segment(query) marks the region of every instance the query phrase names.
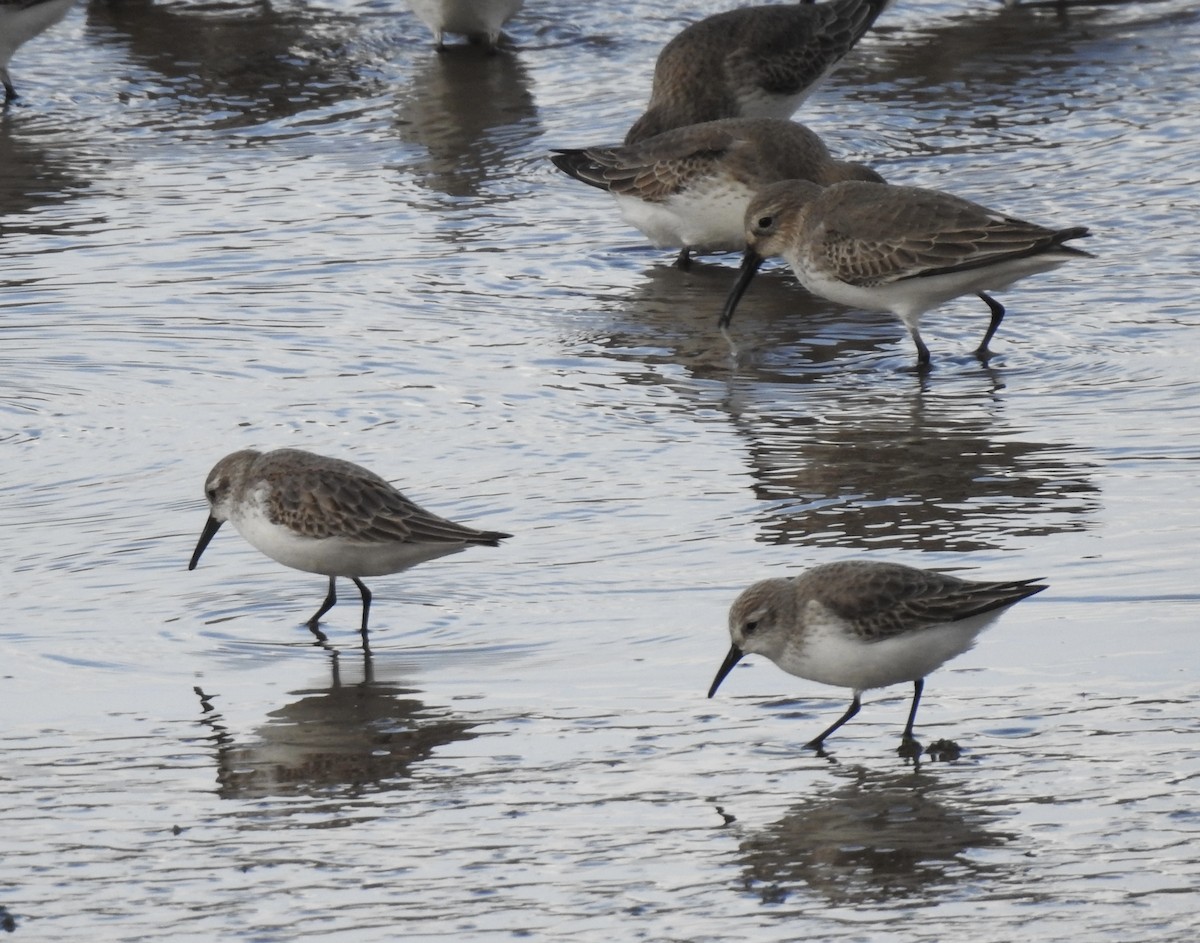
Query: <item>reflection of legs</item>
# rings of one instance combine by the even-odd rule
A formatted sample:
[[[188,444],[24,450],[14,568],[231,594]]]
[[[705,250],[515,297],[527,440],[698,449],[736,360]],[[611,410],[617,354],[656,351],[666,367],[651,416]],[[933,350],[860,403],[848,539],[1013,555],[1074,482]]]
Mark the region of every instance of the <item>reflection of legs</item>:
[[[822,750],[824,740],[856,715],[859,711],[861,706],[860,693],[855,691],[851,704],[842,717],[818,736],[806,744],[806,748]]]
[[[362,618],[360,631],[364,649],[369,649],[368,630],[368,618],[372,595],[369,590],[361,580],[357,577],[352,576],[351,578],[360,591],[362,602]]]
[[[903,756],[909,757],[920,756],[921,752],[921,745],[913,738],[913,727],[923,689],[923,679],[919,678],[914,681],[914,693],[909,715],[898,752]]]
[[[691,261],[690,254],[690,247],[684,246],[680,251],[674,263],[675,267],[681,270],[686,271],[690,270]]]
[[[335,587],[335,576],[329,576],[329,591],[322,605],[307,623],[310,630],[319,640],[323,642],[327,640],[326,636],[318,629],[318,624],[322,616],[332,608],[336,603],[337,599]]]
[[[986,303],[991,311],[991,322],[980,345],[975,352],[977,356],[982,357],[990,353],[988,345],[1003,320],[1005,313],[1004,306],[986,293],[981,291],[977,293],[978,297]]]

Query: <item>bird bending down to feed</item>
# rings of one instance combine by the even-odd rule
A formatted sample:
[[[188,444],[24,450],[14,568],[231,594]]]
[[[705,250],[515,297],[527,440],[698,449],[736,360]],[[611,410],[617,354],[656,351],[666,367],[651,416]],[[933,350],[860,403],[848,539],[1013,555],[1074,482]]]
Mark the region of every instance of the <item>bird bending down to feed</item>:
[[[755,194],[770,183],[788,179],[810,180],[822,186],[843,180],[883,181],[879,175],[864,165],[834,159],[820,137],[804,125],[783,119],[755,118],[718,120],[670,131],[639,143],[558,150],[551,154],[552,163],[570,177],[613,194],[624,219],[644,234],[656,248],[680,248],[676,265],[687,269],[691,252],[740,251],[745,248],[745,212]]]
[[[208,474],[204,490],[211,511],[187,568],[194,569],[209,542],[224,522],[230,520],[239,533],[259,551],[288,567],[329,576],[329,590],[323,604],[306,624],[319,640],[326,641],[318,626],[321,617],[336,603],[335,580],[339,576],[351,579],[360,591],[362,602],[361,634],[364,647],[368,647],[368,622],[371,594],[361,577],[396,573],[420,563],[477,545],[495,546],[510,534],[477,530],[440,517],[418,506],[385,480],[357,464],[296,449],[282,449],[266,452],[247,450],[234,452],[219,461]]]
[[[1005,315],[1004,307],[986,292],[1003,288],[1026,276],[1054,269],[1074,259],[1091,257],[1090,253],[1063,244],[1090,234],[1084,226],[1051,229],[1017,219],[941,191],[857,181],[838,183],[822,188],[805,180],[777,182],[762,189],[749,204],[745,217],[746,249],[740,274],[727,299],[719,324],[727,329],[739,301],[764,258],[781,255],[811,293],[849,306],[892,312],[906,324],[917,350],[919,366],[927,367],[931,356],[918,330],[921,317],[927,311],[957,296],[974,293],[989,306],[992,320],[975,354],[983,358],[989,353],[988,345]]]
[[[926,675],[973,646],[978,634],[1010,606],[1047,588],[1036,579],[1000,582],[971,581],[934,571],[897,564],[858,560],[819,565],[795,577],[769,579],[750,586],[736,599],[729,612],[730,649],[707,694],[711,698],[731,670],[747,654],[763,654],[787,673],[820,683],[851,688],[852,704],[840,718],[805,746],[820,751],[826,739],[859,712],[863,691],[911,680],[915,691],[899,750],[903,756],[918,757],[922,749],[913,736],[913,727]]]
[[[809,94],[869,29],[890,0],[830,0],[820,3],[789,3],[743,7],[711,15],[685,28],[663,47],[656,62],[648,107],[627,132],[625,143],[634,143],[673,129],[722,118],[749,117],[790,118]]]

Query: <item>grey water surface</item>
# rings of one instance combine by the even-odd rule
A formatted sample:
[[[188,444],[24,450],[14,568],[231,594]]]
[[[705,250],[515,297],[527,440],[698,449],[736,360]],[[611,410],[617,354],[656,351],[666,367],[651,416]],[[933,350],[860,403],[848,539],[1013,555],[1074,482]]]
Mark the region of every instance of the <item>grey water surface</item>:
[[[1189,0],[1060,5],[980,0],[899,0],[799,115],[845,156],[870,162],[892,182],[943,188],[1037,222],[1091,227],[1094,259],[1029,279],[1000,296],[1010,309],[986,367],[972,356],[988,315],[977,299],[959,299],[925,318],[935,368],[923,378],[898,321],[811,298],[777,265],[756,279],[733,322],[736,362],[715,324],[738,259],[711,256],[685,274],[621,221],[609,196],[560,175],[544,157],[551,148],[618,141],[646,99],[655,51],[686,23],[731,4],[529,0],[502,55],[433,51],[429,34],[402,3],[87,0],[12,59],[20,100],[0,118],[0,920],[18,940],[748,940],[1187,941],[1200,937],[1200,82],[1200,9]],[[751,657],[709,702],[704,695],[727,647],[726,609],[748,582],[827,561],[860,556],[948,568],[978,578],[1046,578],[1051,589],[1011,610],[969,653],[928,678],[918,736],[958,742],[962,759],[909,765],[895,755],[909,690],[876,690],[822,759],[801,746],[843,710],[849,693],[799,680]],[[236,448],[297,446],[367,464],[433,511],[515,538],[373,581],[373,658],[361,653],[353,588],[324,623],[335,650],[317,648],[303,623],[325,593],[324,578],[282,568],[223,530],[193,573],[185,568],[205,517],[202,482],[214,461]]]

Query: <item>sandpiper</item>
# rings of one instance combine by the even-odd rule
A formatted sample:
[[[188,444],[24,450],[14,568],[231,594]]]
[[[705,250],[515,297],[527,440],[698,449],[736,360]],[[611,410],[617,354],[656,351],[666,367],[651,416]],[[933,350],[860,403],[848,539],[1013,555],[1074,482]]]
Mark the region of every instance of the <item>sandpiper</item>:
[[[990,306],[991,321],[976,354],[982,359],[989,354],[988,346],[1006,311],[987,291],[1001,289],[1028,275],[1049,271],[1073,259],[1092,257],[1089,253],[1063,244],[1090,234],[1084,226],[1053,229],[1026,222],[942,191],[853,181],[823,187],[799,180],[770,184],[756,195],[745,212],[746,250],[740,274],[727,299],[719,324],[727,329],[739,301],[764,258],[781,255],[806,289],[818,296],[851,306],[892,312],[905,323],[917,349],[919,366],[927,368],[931,356],[918,330],[921,317],[927,311],[959,295],[974,293]]]
[[[859,712],[863,691],[910,680],[915,687],[900,749],[902,756],[920,756],[921,749],[912,733],[925,675],[974,646],[977,635],[1011,605],[1048,587],[1035,579],[1001,582],[969,581],[939,572],[891,563],[857,560],[816,566],[795,577],[764,580],[752,585],[737,598],[728,614],[732,645],[707,694],[711,698],[730,671],[747,653],[763,654],[786,672],[819,683],[852,688],[852,701],[845,714],[805,746],[820,751],[826,739]]]
[[[890,0],[830,0],[821,4],[810,2],[744,7],[712,15],[687,27],[664,46],[656,62],[650,99],[645,112],[627,132],[626,143],[637,142],[669,130],[716,119],[738,117],[789,118],[812,90],[867,31]]]
[[[21,45],[58,22],[66,15],[74,0],[0,0],[0,76],[5,92],[5,106],[18,96],[10,77],[7,67],[12,56]]]
[[[786,179],[805,179],[822,186],[845,180],[883,181],[877,173],[861,164],[834,159],[820,137],[802,124],[782,119],[756,118],[718,120],[673,130],[635,144],[557,150],[550,156],[556,167],[576,179],[613,194],[626,221],[645,234],[656,248],[681,248],[676,264],[686,269],[692,252],[739,251],[745,248],[745,211],[754,195],[767,184]]]
[[[368,617],[372,596],[360,577],[397,573],[414,565],[477,545],[495,546],[510,534],[493,531],[481,531],[441,518],[415,504],[382,478],[355,463],[294,449],[268,451],[242,450],[223,457],[208,474],[204,490],[211,510],[187,569],[194,570],[208,543],[227,519],[250,544],[269,557],[289,567],[329,576],[328,595],[306,625],[321,642],[326,640],[318,625],[321,617],[336,604],[335,579],[339,576],[351,579],[360,591],[362,602],[361,638],[368,648]]]
[[[409,0],[409,5],[417,17],[434,33],[436,49],[440,52],[445,50],[444,37],[446,33],[466,35],[472,43],[482,43],[490,50],[495,50],[500,42],[502,26],[522,8],[524,0]]]

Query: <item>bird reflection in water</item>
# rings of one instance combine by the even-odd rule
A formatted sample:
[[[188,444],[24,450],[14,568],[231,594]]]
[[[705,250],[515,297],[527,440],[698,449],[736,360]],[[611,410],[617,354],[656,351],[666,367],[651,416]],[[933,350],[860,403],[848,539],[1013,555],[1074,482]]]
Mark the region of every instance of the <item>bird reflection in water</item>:
[[[972,850],[1003,847],[1018,837],[991,827],[999,814],[962,796],[957,783],[914,772],[880,774],[860,768],[837,767],[846,782],[794,806],[781,819],[744,837],[739,846],[743,884],[765,903],[780,903],[792,897],[816,893],[827,903],[840,906],[929,902],[929,888],[949,889],[956,884],[969,885],[994,875],[1001,866],[972,856]],[[718,810],[728,828],[739,828],[728,804]]]
[[[427,189],[455,197],[496,199],[489,186],[508,172],[525,149],[540,136],[541,129],[530,73],[516,54],[490,55],[476,48],[462,48],[447,56],[432,57],[415,69],[409,86],[398,93],[394,123],[397,137],[422,151],[403,161],[403,174]]]
[[[473,739],[475,725],[426,707],[413,690],[375,679],[371,653],[364,653],[361,681],[343,682],[337,651],[329,651],[332,678],[328,687],[293,692],[297,699],[270,713],[268,722],[257,729],[253,738],[238,738],[212,703],[215,696],[196,687],[202,709],[201,723],[210,730],[217,762],[218,795],[222,798],[262,798],[270,796],[355,796],[402,787],[415,765],[429,758],[437,748],[452,742]]]
[[[712,339],[712,298],[731,277],[727,266],[697,262],[687,274],[669,265],[652,266],[600,329],[575,341],[616,368],[625,384],[666,389],[679,409],[708,428],[722,414],[741,441],[740,453],[749,473],[743,479],[759,504],[756,515],[762,543],[781,546],[828,546],[840,551],[914,550],[959,553],[1008,547],[1010,540],[1081,531],[1093,526],[1101,504],[1096,459],[1086,448],[1046,439],[1014,422],[1004,406],[1004,369],[981,368],[970,354],[971,367],[946,386],[928,385],[918,378],[881,377],[878,366],[881,323],[870,313],[836,320],[835,312],[779,278],[764,282],[762,329],[733,366],[726,346]]]

